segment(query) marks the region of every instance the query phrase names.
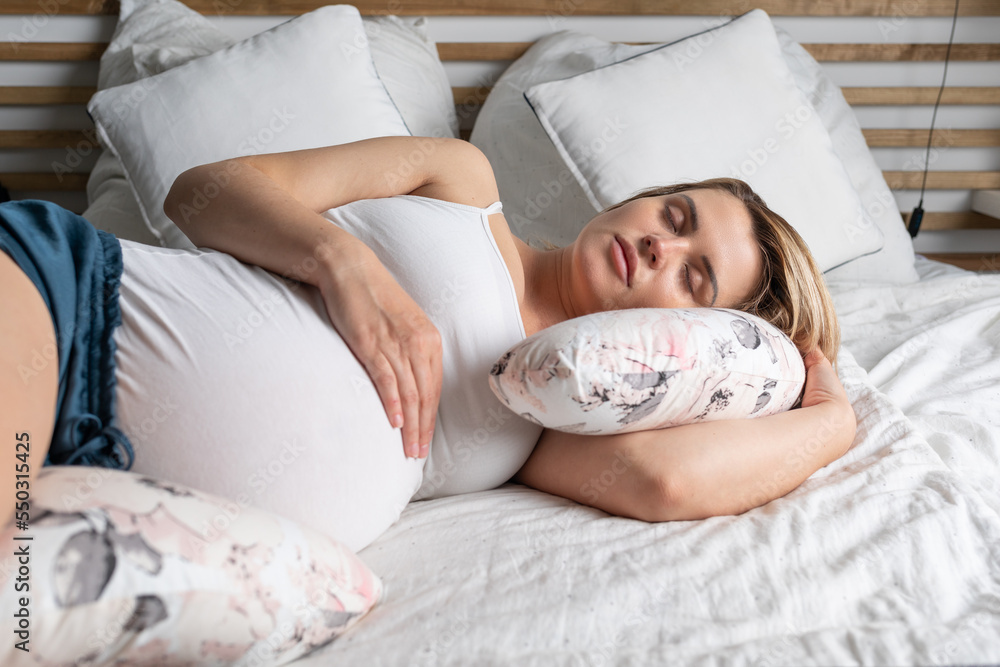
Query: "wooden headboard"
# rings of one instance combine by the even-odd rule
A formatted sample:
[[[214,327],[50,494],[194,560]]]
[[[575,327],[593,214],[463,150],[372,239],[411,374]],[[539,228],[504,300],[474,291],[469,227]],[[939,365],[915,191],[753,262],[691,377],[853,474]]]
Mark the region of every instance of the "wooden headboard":
[[[362,0],[352,3],[365,15],[395,14],[400,15],[503,17],[676,16],[731,16],[759,6],[774,17],[879,17],[890,32],[910,18],[945,17],[950,28],[954,0],[589,0]],[[96,87],[96,65],[107,43],[99,41],[35,41],[31,28],[57,16],[117,16],[118,5],[116,0],[2,0],[0,18],[20,19],[23,30],[0,33],[0,63],[63,63],[90,64],[65,85],[6,85],[0,80],[0,109],[15,107],[38,109],[41,115],[56,106],[73,106],[83,109]],[[0,126],[0,156],[4,156],[0,182],[14,198],[32,197],[58,200],[59,193],[76,193],[80,202],[97,142],[85,113],[81,113],[81,126],[68,129]],[[975,190],[1000,190],[1000,171],[935,169],[933,163],[926,184],[928,193],[922,230],[995,230],[991,241],[977,246],[980,252],[924,253],[938,259],[976,270],[1000,270],[1000,220],[969,210],[934,210],[931,196],[935,190],[958,191],[967,203]],[[923,129],[900,127],[865,127],[864,135],[871,148],[900,147],[919,153],[921,163],[906,169],[885,169],[883,173],[891,189],[898,195],[921,188],[923,151],[927,144],[930,110],[938,96],[938,86],[906,86],[890,81],[876,86],[844,87],[844,94],[852,107],[926,108],[928,123]],[[828,43],[802,39],[789,30],[818,61],[826,63],[858,63],[891,62],[913,66],[945,60],[947,31],[932,43]],[[202,14],[226,16],[286,16],[300,14],[330,3],[319,0],[182,0]],[[531,41],[438,41],[438,51],[446,65],[460,61],[489,62],[501,66],[523,54]],[[969,148],[988,156],[976,163],[1000,166],[1000,129],[989,127],[952,129],[937,123],[932,142],[936,149]],[[942,106],[1000,107],[1000,86],[948,85],[941,100]],[[466,139],[476,111],[489,92],[489,84],[452,87]],[[950,55],[951,62],[1000,63],[1000,43],[967,43],[957,38]],[[1000,0],[960,0],[960,17],[1000,17]],[[45,164],[45,160],[31,159],[31,153],[54,150],[77,157],[72,165],[62,162],[47,171],[17,165]]]

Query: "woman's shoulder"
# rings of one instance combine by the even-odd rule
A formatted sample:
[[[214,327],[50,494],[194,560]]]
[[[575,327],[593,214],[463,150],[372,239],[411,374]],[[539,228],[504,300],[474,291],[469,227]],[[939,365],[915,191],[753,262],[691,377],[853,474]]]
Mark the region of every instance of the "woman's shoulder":
[[[499,192],[494,173],[488,159],[482,151],[467,141],[455,139],[443,144],[448,150],[446,163],[448,168],[443,168],[434,174],[434,178],[407,194],[414,195],[482,208],[488,206],[499,199]]]

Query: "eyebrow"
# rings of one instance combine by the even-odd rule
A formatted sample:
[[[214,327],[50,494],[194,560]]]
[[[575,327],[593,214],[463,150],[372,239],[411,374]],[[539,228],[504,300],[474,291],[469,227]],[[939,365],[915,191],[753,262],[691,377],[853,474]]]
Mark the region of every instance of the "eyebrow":
[[[701,257],[712,286],[713,292],[712,300],[708,307],[714,306],[718,296],[718,284],[716,275],[713,267],[707,256],[703,255]],[[687,195],[683,193],[679,193],[686,203],[689,211],[689,217],[692,232],[697,231],[698,227],[698,218],[696,206],[691,198]]]

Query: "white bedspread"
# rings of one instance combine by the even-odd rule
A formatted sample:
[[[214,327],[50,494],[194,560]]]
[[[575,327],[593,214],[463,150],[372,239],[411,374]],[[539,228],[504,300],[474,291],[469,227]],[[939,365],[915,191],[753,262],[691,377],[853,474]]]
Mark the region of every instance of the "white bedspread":
[[[919,284],[905,287],[852,289],[834,286],[835,299],[844,331],[843,345],[854,352],[860,365],[869,371],[872,382],[900,407],[945,463],[976,488],[993,508],[1000,514],[1000,274],[976,274],[918,257],[917,268],[922,278]]]
[[[966,274],[923,263],[921,284],[896,288],[837,289],[837,305],[846,331],[839,372],[860,420],[853,450],[783,498],[736,517],[654,524],[625,519],[517,485],[468,495],[410,503],[399,522],[360,555],[386,583],[385,599],[350,633],[297,665],[744,665],[959,664],[1000,662],[1000,494],[997,490],[1000,396],[1000,277]]]

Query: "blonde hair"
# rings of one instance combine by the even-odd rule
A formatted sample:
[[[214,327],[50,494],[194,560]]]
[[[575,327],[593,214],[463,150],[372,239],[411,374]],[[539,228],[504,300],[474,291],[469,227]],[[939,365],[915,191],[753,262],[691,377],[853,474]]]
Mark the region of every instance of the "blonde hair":
[[[803,355],[817,346],[831,362],[835,362],[840,343],[840,329],[833,303],[820,271],[803,239],[787,221],[768,207],[746,182],[733,178],[714,178],[697,182],[658,187],[645,190],[606,209],[612,210],[638,198],[669,195],[695,189],[712,189],[727,192],[744,204],[752,218],[752,232],[760,247],[763,268],[761,277],[748,296],[733,308],[761,317],[786,333]]]

